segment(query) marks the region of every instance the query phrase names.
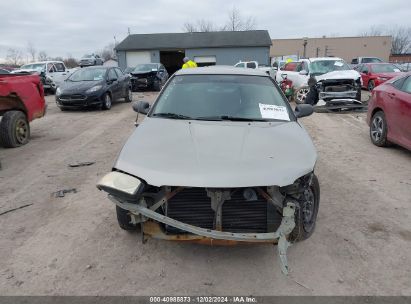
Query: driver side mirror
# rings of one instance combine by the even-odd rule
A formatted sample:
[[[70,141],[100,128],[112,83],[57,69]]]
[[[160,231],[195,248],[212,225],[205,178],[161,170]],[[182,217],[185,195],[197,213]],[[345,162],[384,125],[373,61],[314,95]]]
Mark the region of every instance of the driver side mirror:
[[[312,105],[308,104],[301,104],[297,105],[294,111],[295,116],[298,118],[307,117],[305,116],[310,116],[314,111],[314,109]]]
[[[144,114],[145,115],[149,112],[150,108],[150,104],[148,102],[144,101],[136,101],[138,102],[134,102],[132,106],[134,111],[138,113]]]
[[[302,70],[298,73],[301,75],[308,75],[308,71],[304,70]]]

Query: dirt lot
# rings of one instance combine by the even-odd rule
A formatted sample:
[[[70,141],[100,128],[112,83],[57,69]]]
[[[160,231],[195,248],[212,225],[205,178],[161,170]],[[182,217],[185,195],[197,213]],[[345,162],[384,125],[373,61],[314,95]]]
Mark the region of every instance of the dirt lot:
[[[0,295],[214,295],[411,295],[411,153],[399,147],[377,148],[370,143],[364,114],[316,114],[302,120],[314,139],[319,155],[317,166],[322,195],[316,231],[310,239],[291,247],[288,255],[292,274],[288,278],[281,275],[276,248],[270,245],[226,247],[211,247],[151,240],[142,246],[139,234],[131,234],[118,229],[114,205],[95,187],[96,181],[110,169],[123,144],[134,129],[135,114],[129,104],[119,103],[108,112],[92,111],[60,112],[50,95],[47,117],[32,123],[32,141],[26,146],[16,149],[0,149],[0,158],[3,168],[0,172],[0,213],[19,206],[32,205],[0,216]],[[51,194],[59,189],[77,188],[77,193],[68,193],[62,199]],[[67,164],[93,160],[95,165],[70,169]],[[154,99],[154,94],[146,93],[146,99]]]

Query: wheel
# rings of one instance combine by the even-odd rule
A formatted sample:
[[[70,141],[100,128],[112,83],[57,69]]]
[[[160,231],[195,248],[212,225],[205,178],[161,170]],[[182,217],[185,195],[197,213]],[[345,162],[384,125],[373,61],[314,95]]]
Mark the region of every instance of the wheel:
[[[110,110],[112,105],[112,99],[110,94],[108,93],[106,93],[103,98],[102,109],[105,110]]]
[[[9,111],[4,114],[0,123],[0,142],[4,147],[9,148],[13,148],[21,146],[28,143],[30,135],[30,128],[29,123],[26,116],[23,112],[19,111]]]
[[[159,91],[161,91],[161,85],[162,87],[161,82],[162,81],[158,80],[156,81],[155,81],[153,85],[153,89],[158,92]]]
[[[305,103],[305,100],[310,90],[308,86],[303,86],[297,89],[296,90],[294,94],[294,99],[297,104],[301,104]]]
[[[296,225],[294,229],[290,235],[290,241],[295,242],[302,241],[309,238],[315,230],[315,226],[319,207],[320,199],[320,189],[318,179],[314,174],[313,178],[312,183],[309,189],[307,189],[299,200],[299,205],[296,211],[295,217],[295,221]]]
[[[61,106],[59,106],[59,109],[63,112],[68,110],[68,108]]]
[[[375,88],[375,84],[373,80],[370,80],[368,83],[368,89],[370,92]]]
[[[127,88],[127,91],[125,97],[125,102],[129,102],[128,103],[132,101],[132,90],[129,88]]]
[[[377,111],[373,116],[371,120],[370,129],[370,137],[373,144],[380,147],[388,146],[389,144],[388,140],[387,139],[387,124],[384,112],[380,111]]]
[[[120,227],[124,230],[129,231],[136,231],[140,230],[141,226],[142,225],[138,224],[135,225],[131,223],[131,217],[129,211],[121,208],[118,206],[116,206],[116,211],[118,223]]]

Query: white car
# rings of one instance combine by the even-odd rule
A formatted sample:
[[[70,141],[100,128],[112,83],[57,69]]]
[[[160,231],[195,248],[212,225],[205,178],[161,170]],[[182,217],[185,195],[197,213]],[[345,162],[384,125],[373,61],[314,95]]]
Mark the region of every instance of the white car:
[[[276,69],[273,68],[267,65],[260,64],[256,61],[241,61],[234,65],[236,67],[243,68],[247,68],[258,69],[263,71],[269,75],[273,78],[275,78],[276,73]]]
[[[36,73],[43,73],[46,78],[46,81],[43,88],[55,91],[60,84],[76,69],[67,69],[62,61],[43,61],[41,62],[36,62],[27,64],[22,66],[18,69],[11,72],[14,73],[19,73],[23,72]]]
[[[317,85],[332,82],[333,86],[328,86],[326,91],[325,88],[320,89],[319,95],[315,103],[320,99],[326,100],[346,98],[347,99],[355,99],[360,100],[361,92],[361,75],[356,71],[352,70],[348,64],[343,59],[336,57],[321,57],[317,58],[300,59],[295,71],[279,71],[276,76],[276,80],[278,83],[282,81],[282,76],[287,75],[287,79],[291,80],[294,88],[294,99],[296,103],[305,103],[305,100],[310,90],[309,81],[310,77],[312,79],[311,83]]]

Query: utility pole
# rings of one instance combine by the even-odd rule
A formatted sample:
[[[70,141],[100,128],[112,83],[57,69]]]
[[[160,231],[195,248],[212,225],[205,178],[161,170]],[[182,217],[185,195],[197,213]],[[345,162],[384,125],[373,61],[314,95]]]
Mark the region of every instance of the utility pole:
[[[114,36],[114,41],[115,47],[117,45],[116,38],[115,34]]]
[[[303,53],[303,58],[306,58],[306,48],[308,41],[308,37],[304,37],[303,40],[303,48],[304,46]]]
[[[328,45],[326,45],[324,51],[324,57],[327,57],[328,55]]]
[[[132,34],[130,32],[130,27],[128,27],[128,35]]]
[[[316,57],[319,57],[320,48],[318,46],[316,49]]]

